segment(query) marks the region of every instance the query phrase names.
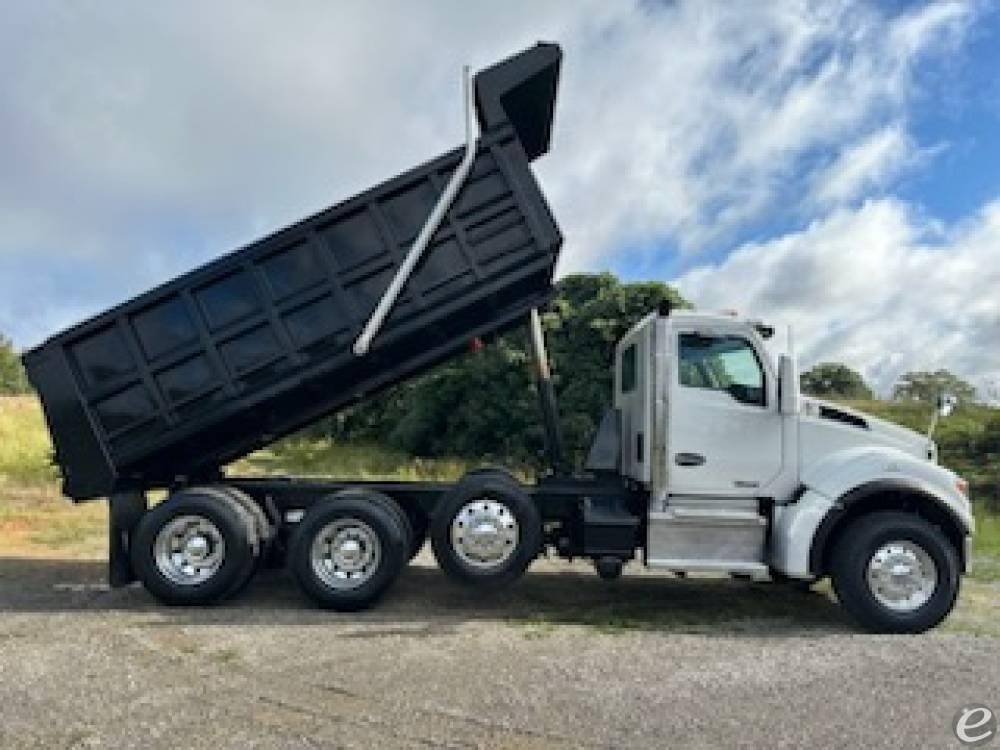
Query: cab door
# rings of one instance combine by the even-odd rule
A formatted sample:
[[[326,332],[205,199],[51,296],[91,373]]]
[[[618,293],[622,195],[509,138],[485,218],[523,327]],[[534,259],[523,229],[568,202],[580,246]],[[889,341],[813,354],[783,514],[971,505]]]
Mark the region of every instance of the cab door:
[[[775,377],[760,346],[743,330],[702,330],[693,327],[678,329],[675,334],[676,365],[670,378],[670,393],[668,489],[671,494],[711,495],[755,495],[781,474],[783,421],[778,407]]]

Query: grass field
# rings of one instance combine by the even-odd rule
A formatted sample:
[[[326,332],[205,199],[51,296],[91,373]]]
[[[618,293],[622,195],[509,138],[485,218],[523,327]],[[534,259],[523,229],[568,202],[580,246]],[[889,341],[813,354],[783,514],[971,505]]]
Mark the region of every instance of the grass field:
[[[74,506],[60,495],[56,473],[50,463],[51,448],[38,403],[33,397],[0,397],[0,554],[42,556],[54,553],[82,557],[103,557],[106,553],[106,503],[96,502]],[[416,459],[377,447],[341,446],[326,440],[291,438],[241,460],[231,468],[232,473],[255,475],[277,474],[322,475],[361,479],[392,478],[411,480],[446,480],[458,478],[471,465],[465,461]],[[1000,516],[977,511],[976,557],[972,576],[982,580],[1000,580]]]
[[[961,404],[951,416],[939,421],[934,436],[939,448],[942,462],[965,478],[969,483],[974,497],[981,506],[988,507],[995,513],[1000,513],[1000,454],[993,452],[995,443],[990,436],[1000,430],[1000,410],[980,404]],[[931,414],[926,404],[914,401],[847,401],[848,405],[858,410],[923,433],[928,429]]]
[[[414,458],[398,452],[375,447],[335,444],[329,440],[292,437],[235,463],[230,469],[231,474],[252,475],[284,474],[298,476],[332,476],[365,479],[389,478],[414,481],[431,480],[451,480],[459,478],[469,467],[469,463],[458,460]]]
[[[38,403],[33,397],[0,397],[0,487],[44,487],[56,481],[56,473],[51,464],[51,446]]]

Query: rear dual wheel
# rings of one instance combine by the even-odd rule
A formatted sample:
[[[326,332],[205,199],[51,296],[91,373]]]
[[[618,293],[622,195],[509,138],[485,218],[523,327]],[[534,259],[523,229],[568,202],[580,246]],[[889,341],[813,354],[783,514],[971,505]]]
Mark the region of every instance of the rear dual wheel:
[[[412,560],[420,551],[426,539],[428,526],[427,516],[417,507],[409,506],[405,509],[396,501],[384,493],[360,487],[344,489],[332,495],[330,499],[339,499],[352,498],[362,502],[372,502],[381,506],[395,518],[403,535],[406,549],[406,562]]]
[[[406,515],[392,499],[380,494],[363,490],[344,490],[312,505],[299,523],[292,540],[288,558],[289,569],[304,593],[321,607],[342,611],[356,611],[369,607],[382,597],[399,575],[407,559],[413,539]]]
[[[189,487],[174,493],[168,499],[145,513],[136,528],[129,545],[133,570],[148,592],[164,603],[171,605],[200,605],[214,603],[234,595],[246,585],[264,556],[271,534],[266,517],[252,499],[234,488],[218,486]]]

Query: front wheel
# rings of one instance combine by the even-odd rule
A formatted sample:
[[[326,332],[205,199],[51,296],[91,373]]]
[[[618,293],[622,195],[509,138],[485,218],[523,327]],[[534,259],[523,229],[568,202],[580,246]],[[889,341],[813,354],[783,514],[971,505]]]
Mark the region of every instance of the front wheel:
[[[849,614],[868,630],[883,633],[921,633],[937,625],[950,613],[957,599],[960,581],[960,567],[956,551],[942,532],[917,515],[898,512],[878,512],[856,519],[837,539],[831,565],[832,581],[837,597]]]

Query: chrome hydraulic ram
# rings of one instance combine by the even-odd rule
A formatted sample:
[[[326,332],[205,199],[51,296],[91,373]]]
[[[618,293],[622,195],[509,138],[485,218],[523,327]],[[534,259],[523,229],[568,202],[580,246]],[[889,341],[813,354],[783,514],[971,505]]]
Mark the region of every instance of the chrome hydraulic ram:
[[[466,141],[464,156],[433,209],[384,294],[353,345],[353,351],[356,356],[363,356],[368,352],[373,339],[377,335],[430,242],[457,196],[469,173],[475,159],[478,134],[473,102],[473,89],[469,67],[463,66]]]
[[[535,368],[535,378],[543,420],[547,453],[554,475],[566,474],[563,440],[559,420],[558,409],[541,321],[537,308],[533,308],[529,315],[529,337]]]

